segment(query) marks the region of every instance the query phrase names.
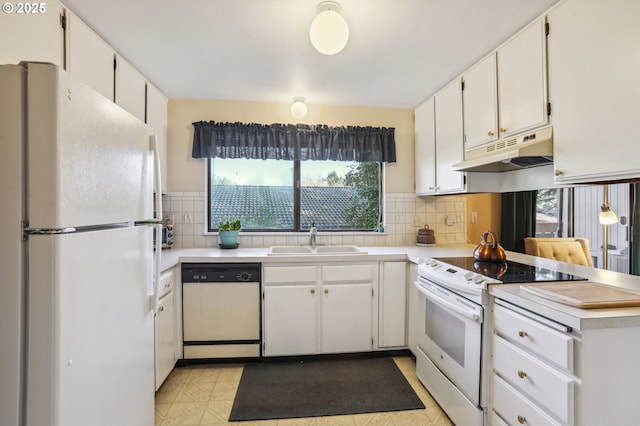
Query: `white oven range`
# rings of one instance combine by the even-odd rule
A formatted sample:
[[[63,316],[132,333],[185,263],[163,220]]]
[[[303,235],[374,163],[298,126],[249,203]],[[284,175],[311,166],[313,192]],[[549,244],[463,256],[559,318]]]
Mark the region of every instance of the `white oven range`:
[[[416,369],[418,377],[441,407],[455,424],[467,426],[486,426],[489,367],[489,336],[490,324],[488,286],[504,283],[580,280],[585,278],[510,261],[499,263],[476,262],[471,256],[458,258],[426,259],[418,265],[418,278],[414,285],[418,291],[417,314],[417,334]]]
[[[487,316],[484,312],[487,304],[486,281],[499,284],[499,281],[455,267],[434,259],[427,259],[418,266],[418,279],[414,284],[418,290],[417,316],[418,320],[418,345],[416,357],[417,376],[453,422],[458,425],[481,426],[485,423],[486,397],[486,390],[482,389],[481,376],[487,365],[488,355],[481,352],[488,349],[488,336],[483,331],[483,325]]]

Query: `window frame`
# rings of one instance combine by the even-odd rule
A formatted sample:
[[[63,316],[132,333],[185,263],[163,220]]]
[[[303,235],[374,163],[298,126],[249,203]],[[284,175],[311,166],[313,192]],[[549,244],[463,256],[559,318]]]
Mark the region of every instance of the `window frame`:
[[[302,160],[276,160],[279,161],[291,161],[293,164],[293,181],[291,187],[293,191],[293,200],[294,204],[293,213],[293,228],[285,229],[261,228],[254,228],[242,232],[247,233],[262,233],[277,234],[309,232],[308,228],[301,229],[301,198],[300,194],[302,186],[301,181],[301,166]],[[211,199],[213,162],[217,158],[208,158],[206,162],[205,173],[205,184],[206,188],[205,195],[205,234],[217,234],[219,230],[216,223],[216,227],[212,227],[211,218]],[[378,167],[379,195],[378,196],[378,221],[382,223],[384,215],[385,183],[385,163],[377,161]],[[334,229],[322,228],[318,229],[323,232],[350,233],[375,233],[378,229],[374,228]]]

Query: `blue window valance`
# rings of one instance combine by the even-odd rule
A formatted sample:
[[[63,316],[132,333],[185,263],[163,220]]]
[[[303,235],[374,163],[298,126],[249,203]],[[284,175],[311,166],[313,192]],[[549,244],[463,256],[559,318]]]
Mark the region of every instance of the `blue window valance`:
[[[305,160],[325,160],[367,162],[396,162],[395,137],[395,128],[346,126],[332,127],[325,125],[288,124],[222,123],[211,121],[193,122],[194,136],[192,152],[192,158],[237,158],[260,159]]]

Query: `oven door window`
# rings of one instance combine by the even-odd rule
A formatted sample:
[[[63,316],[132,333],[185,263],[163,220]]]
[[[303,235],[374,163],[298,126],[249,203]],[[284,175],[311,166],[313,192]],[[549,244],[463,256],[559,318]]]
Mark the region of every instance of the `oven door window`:
[[[425,334],[430,337],[433,343],[452,358],[458,364],[464,368],[465,362],[465,322],[451,314],[445,309],[426,299]]]
[[[418,285],[419,292],[418,309],[418,348],[474,403],[479,404],[480,394],[480,371],[482,347],[482,326],[483,308],[453,293],[434,284],[430,283],[423,287]]]

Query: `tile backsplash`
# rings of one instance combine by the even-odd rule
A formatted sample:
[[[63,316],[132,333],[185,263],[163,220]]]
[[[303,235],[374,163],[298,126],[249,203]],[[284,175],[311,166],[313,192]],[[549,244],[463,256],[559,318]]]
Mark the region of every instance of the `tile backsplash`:
[[[384,221],[385,233],[347,232],[324,233],[320,231],[317,238],[318,244],[353,244],[363,246],[402,246],[415,244],[418,230],[426,225],[435,231],[436,243],[444,244],[463,243],[467,242],[466,201],[465,196],[455,196],[419,197],[411,193],[387,193],[385,197]],[[202,192],[169,192],[163,196],[163,215],[173,220],[174,226],[174,248],[207,247],[215,247],[218,243],[218,235],[205,235],[205,202],[206,194]],[[279,234],[262,232],[258,233],[241,232],[239,239],[241,247],[268,247],[274,245],[291,245],[306,244],[309,238],[307,233],[289,233]]]

